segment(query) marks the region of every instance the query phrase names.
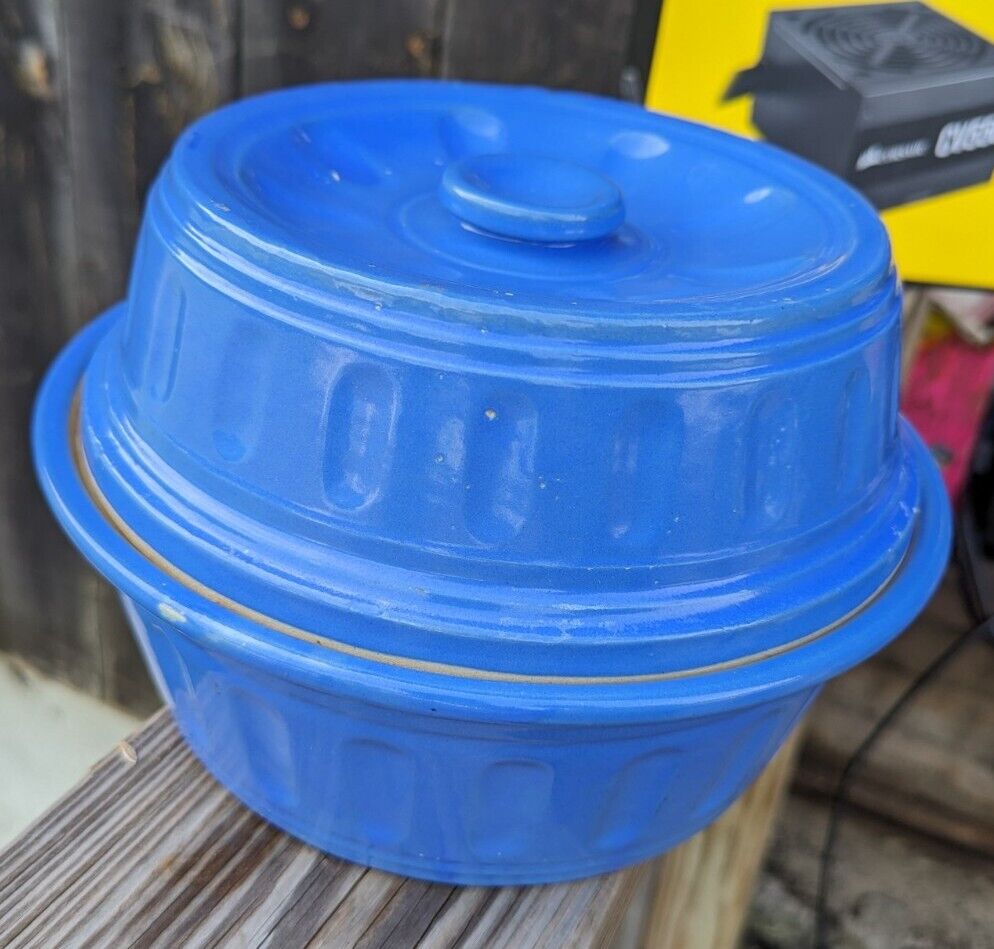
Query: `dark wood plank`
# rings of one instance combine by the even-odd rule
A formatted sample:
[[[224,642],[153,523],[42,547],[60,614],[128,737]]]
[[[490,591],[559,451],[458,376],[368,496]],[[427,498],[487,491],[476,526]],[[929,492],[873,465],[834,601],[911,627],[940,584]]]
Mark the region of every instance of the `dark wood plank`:
[[[67,660],[72,637],[39,615],[38,604],[46,602],[52,575],[39,567],[50,539],[59,539],[34,484],[28,447],[28,424],[32,395],[51,345],[42,327],[34,327],[32,317],[41,310],[55,312],[57,305],[51,250],[44,222],[50,217],[50,170],[45,165],[43,144],[46,116],[55,91],[49,61],[35,12],[24,3],[0,1],[0,254],[0,648],[27,652],[37,637],[49,637],[48,649],[54,657],[48,668]]]
[[[429,76],[437,74],[442,11],[446,8],[442,0],[382,0],[376,3],[350,3],[332,0],[243,0],[240,59],[242,92],[246,94],[298,83],[382,76]]]
[[[636,0],[504,0],[498,3],[456,1],[447,6],[442,38],[441,75],[448,77],[511,83],[530,83],[583,90],[615,96],[620,94],[622,73],[628,59]]]
[[[238,40],[239,0],[137,0],[126,5],[124,66],[133,125],[132,131],[135,204],[139,205],[177,135],[194,119],[239,95]]]
[[[40,667],[92,693],[138,711],[149,711],[158,703],[113,592],[84,563],[65,540],[41,499],[31,466],[28,437],[31,403],[44,370],[75,330],[123,295],[143,195],[177,132],[193,118],[235,94],[234,0],[167,0],[163,2],[116,0],[1,0],[0,9],[0,283],[0,648],[25,655]]]
[[[7,1],[0,6],[3,29],[0,107],[0,318],[0,511],[0,648],[21,652],[46,669],[90,691],[116,701],[152,700],[142,665],[111,593],[82,563],[62,537],[41,500],[30,465],[28,430],[32,396],[46,366],[71,333],[99,308],[121,294],[130,238],[119,152],[121,110],[116,62],[120,59],[118,7],[107,0],[27,3]]]
[[[644,868],[553,887],[461,888],[402,878],[327,857],[279,832],[246,809],[211,779],[181,742],[170,717],[163,711],[129,742],[99,763],[81,784],[0,856],[0,932],[5,946],[257,946],[402,947],[407,946],[552,947],[601,945],[615,928]]]

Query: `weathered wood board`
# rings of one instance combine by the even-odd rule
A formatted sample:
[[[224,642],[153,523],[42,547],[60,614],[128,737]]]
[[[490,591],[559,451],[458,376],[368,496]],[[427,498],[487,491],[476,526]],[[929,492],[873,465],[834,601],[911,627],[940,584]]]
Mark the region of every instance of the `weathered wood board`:
[[[454,887],[401,878],[326,856],[287,836],[247,810],[211,778],[184,745],[168,713],[160,712],[135,736],[95,766],[81,784],[0,855],[0,943],[5,947],[150,946],[165,947],[243,946],[424,947],[589,947],[609,944],[641,880],[655,873],[655,898],[644,945],[653,949],[684,944],[682,934],[709,934],[694,944],[702,949],[734,949],[771,822],[792,766],[789,747],[717,823],[657,863],[572,883],[531,887]]]

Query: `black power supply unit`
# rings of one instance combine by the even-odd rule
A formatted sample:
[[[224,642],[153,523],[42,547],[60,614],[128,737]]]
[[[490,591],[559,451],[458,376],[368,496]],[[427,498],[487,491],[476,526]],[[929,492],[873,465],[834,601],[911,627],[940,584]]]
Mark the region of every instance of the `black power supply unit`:
[[[754,97],[753,122],[768,140],[827,168],[857,186],[879,209],[894,206],[986,181],[994,170],[994,45],[920,2],[899,2],[771,12],[761,62],[735,76],[725,98],[751,93]]]

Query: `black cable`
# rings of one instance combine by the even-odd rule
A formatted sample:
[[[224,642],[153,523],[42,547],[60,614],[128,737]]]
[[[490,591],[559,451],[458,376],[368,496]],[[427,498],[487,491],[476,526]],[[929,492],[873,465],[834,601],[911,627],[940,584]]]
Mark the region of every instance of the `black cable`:
[[[967,630],[945,648],[913,681],[881,717],[848,760],[840,776],[832,798],[824,842],[820,858],[814,917],[814,949],[829,949],[827,909],[831,873],[839,822],[846,804],[848,788],[852,778],[877,740],[918,693],[947,666],[965,644],[982,633],[994,635],[994,616]]]

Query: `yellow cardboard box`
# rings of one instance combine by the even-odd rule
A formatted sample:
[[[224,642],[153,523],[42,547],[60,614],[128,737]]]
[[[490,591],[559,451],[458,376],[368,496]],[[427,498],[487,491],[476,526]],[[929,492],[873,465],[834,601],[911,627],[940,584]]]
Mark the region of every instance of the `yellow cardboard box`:
[[[646,97],[647,106],[769,141],[814,160],[855,184],[877,205],[890,232],[898,268],[906,281],[994,288],[994,15],[994,0],[930,0],[927,4],[902,2],[861,4],[829,0],[664,0]]]

